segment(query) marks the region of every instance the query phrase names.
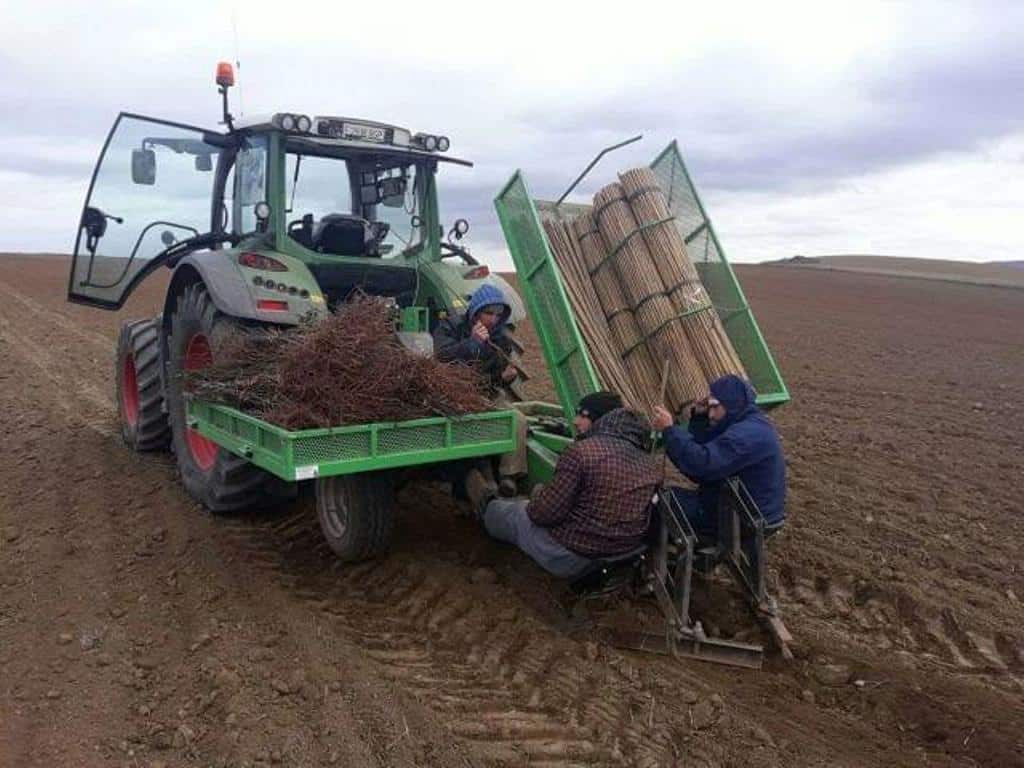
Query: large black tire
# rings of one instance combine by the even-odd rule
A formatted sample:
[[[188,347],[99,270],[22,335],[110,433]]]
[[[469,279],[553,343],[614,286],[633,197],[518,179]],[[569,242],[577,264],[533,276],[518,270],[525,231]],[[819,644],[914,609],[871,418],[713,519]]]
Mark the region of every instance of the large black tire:
[[[395,485],[393,476],[389,471],[322,478],[316,481],[316,508],[321,529],[330,547],[343,562],[356,562],[372,558],[384,552],[389,548],[394,526]]]
[[[116,392],[122,437],[127,445],[137,452],[164,451],[170,444],[171,433],[164,404],[164,394],[161,379],[160,315],[155,318],[127,322],[122,325],[118,341],[115,372]]]
[[[190,495],[214,513],[228,513],[271,505],[282,500],[284,483],[245,460],[216,445],[188,427],[182,377],[183,370],[200,367],[212,361],[212,352],[229,334],[244,332],[239,324],[216,309],[204,285],[197,283],[186,287],[177,300],[176,308],[172,316],[168,350],[167,402],[173,445],[181,480]]]

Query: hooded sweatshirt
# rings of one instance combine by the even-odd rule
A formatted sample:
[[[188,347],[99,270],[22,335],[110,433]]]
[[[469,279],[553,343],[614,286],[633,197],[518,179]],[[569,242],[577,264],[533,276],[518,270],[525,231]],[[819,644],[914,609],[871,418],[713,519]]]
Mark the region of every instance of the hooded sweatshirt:
[[[555,540],[571,551],[588,558],[600,558],[628,553],[642,545],[649,525],[652,498],[661,481],[659,463],[643,448],[650,435],[650,424],[633,412],[620,408],[606,414],[595,421],[589,431],[576,442],[567,447],[558,460],[553,478],[528,504],[527,513],[534,525],[545,528]]]
[[[706,416],[696,416],[691,420],[688,432],[676,426],[670,427],[663,433],[669,458],[680,471],[700,485],[701,507],[708,511],[716,509],[721,482],[730,476],[738,476],[758,506],[768,525],[775,526],[785,521],[785,463],[778,435],[772,423],[755,404],[755,393],[751,386],[739,377],[730,375],[720,378],[711,384],[711,392],[725,407],[726,413],[722,420],[712,426]]]
[[[505,334],[506,324],[511,314],[511,308],[500,289],[493,285],[485,283],[473,294],[465,314],[452,316],[440,322],[433,334],[436,359],[445,362],[461,362],[474,365],[497,387],[501,385],[501,374],[507,364],[507,356],[512,350],[511,342]],[[476,322],[479,311],[488,305],[499,305],[505,308],[498,323],[490,332],[490,342],[500,350],[501,354],[491,346],[477,341],[472,335],[472,329]]]

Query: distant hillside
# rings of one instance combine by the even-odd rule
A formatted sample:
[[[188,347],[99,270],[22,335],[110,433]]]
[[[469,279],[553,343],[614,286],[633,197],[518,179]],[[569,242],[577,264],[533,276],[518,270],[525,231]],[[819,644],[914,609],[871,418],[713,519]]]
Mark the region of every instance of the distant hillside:
[[[933,259],[893,257],[874,255],[851,255],[801,256],[765,263],[774,266],[868,273],[912,278],[940,280],[985,285],[1024,288],[1024,261],[978,263]]]

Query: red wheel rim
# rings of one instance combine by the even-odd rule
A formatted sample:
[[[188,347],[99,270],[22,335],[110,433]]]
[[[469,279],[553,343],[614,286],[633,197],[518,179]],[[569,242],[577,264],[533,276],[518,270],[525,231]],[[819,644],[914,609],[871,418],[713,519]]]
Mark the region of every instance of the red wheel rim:
[[[216,443],[206,438],[196,430],[189,427],[186,432],[186,440],[191,455],[194,462],[200,470],[207,471],[214,465],[219,448]],[[188,371],[200,369],[209,365],[214,361],[208,338],[200,332],[191,337],[186,347],[184,359],[184,369]]]
[[[133,354],[126,354],[121,372],[121,400],[123,417],[128,425],[133,428],[138,424],[139,406],[139,397],[136,371]]]

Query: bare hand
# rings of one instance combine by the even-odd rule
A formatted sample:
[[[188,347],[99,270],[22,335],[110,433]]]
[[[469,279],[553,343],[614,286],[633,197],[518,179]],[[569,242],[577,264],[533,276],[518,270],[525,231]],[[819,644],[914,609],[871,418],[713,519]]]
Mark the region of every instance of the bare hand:
[[[472,337],[482,344],[487,343],[490,337],[489,330],[482,322],[478,321],[473,327],[472,332]]]
[[[653,427],[659,431],[663,431],[673,425],[673,418],[670,412],[662,406],[655,406],[651,421]]]
[[[691,419],[695,416],[702,416],[707,414],[708,410],[708,405],[707,398],[694,401],[689,407],[688,412],[689,419]]]
[[[518,373],[515,367],[509,364],[501,373],[501,378],[504,383],[511,383],[517,377]]]

